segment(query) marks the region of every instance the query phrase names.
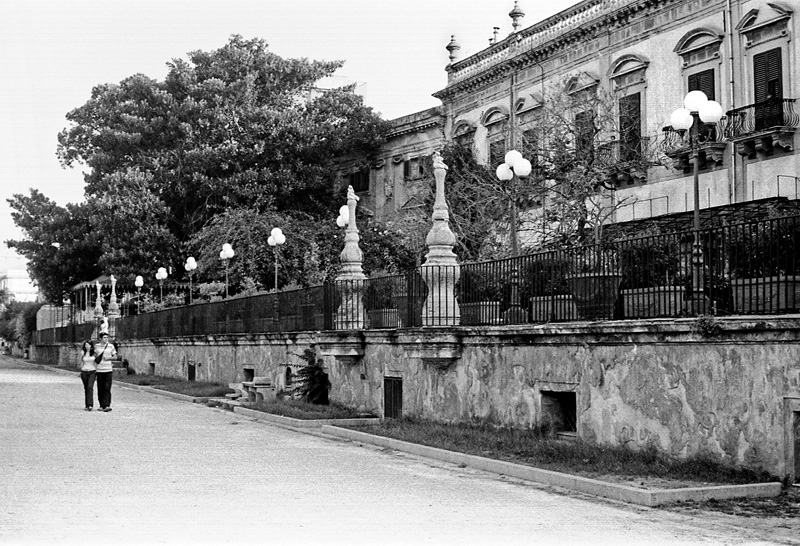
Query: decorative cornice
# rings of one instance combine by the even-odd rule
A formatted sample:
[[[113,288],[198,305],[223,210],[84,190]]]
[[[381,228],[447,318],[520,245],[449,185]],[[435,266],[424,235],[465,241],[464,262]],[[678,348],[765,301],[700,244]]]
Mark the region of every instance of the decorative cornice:
[[[509,73],[529,67],[552,55],[554,51],[563,49],[572,44],[585,40],[587,35],[593,35],[603,28],[622,26],[635,14],[658,5],[675,2],[680,0],[637,0],[633,2],[626,0],[586,0],[575,6],[517,33],[513,33],[502,41],[447,67],[449,81],[447,87],[432,94],[436,98],[444,100],[462,92],[481,87],[507,77]]]

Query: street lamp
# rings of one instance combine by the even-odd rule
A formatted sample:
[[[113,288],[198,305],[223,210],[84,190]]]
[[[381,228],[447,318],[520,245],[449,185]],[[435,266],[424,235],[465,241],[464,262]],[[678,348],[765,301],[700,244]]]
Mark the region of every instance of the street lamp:
[[[222,248],[218,257],[223,261],[225,268],[225,297],[228,298],[228,261],[236,254],[229,243],[222,244]]]
[[[140,301],[140,297],[141,289],[144,284],[143,277],[140,275],[136,276],[134,284],[135,284],[137,291],[137,314],[141,313]]]
[[[278,253],[279,247],[285,243],[285,237],[280,228],[276,228],[271,229],[271,234],[268,239],[269,246],[275,247],[275,288],[276,294],[278,289]]]
[[[519,151],[515,150],[511,150],[505,154],[505,162],[497,167],[496,172],[497,178],[501,181],[512,181],[511,188],[511,226],[512,252],[514,256],[517,256],[519,251],[518,244],[517,221],[516,194],[517,177],[527,177],[531,172],[532,166],[529,160],[525,159]]]
[[[160,267],[156,274],[156,278],[159,282],[160,288],[160,303],[164,304],[163,303],[163,282],[168,276],[166,268]]]
[[[693,270],[692,275],[692,310],[694,314],[704,314],[707,304],[704,293],[703,265],[704,261],[702,245],[700,239],[699,186],[699,161],[700,127],[701,123],[712,125],[717,123],[721,119],[723,112],[721,105],[715,101],[711,100],[701,91],[697,90],[688,93],[684,100],[684,108],[680,108],[674,111],[670,117],[671,126],[683,136],[688,131],[693,169],[693,185],[694,207],[693,229],[694,231],[692,257]]]
[[[519,247],[517,225],[517,218],[516,195],[518,177],[527,177],[531,172],[532,166],[529,160],[525,159],[519,151],[511,150],[505,154],[505,162],[497,167],[496,176],[501,181],[511,181],[511,231],[512,253],[515,258],[519,255]],[[508,323],[516,323],[527,322],[527,312],[519,306],[519,274],[517,261],[514,259],[511,274],[511,284],[510,307],[504,314],[504,321]]]
[[[194,257],[188,257],[184,267],[187,272],[189,276],[189,285],[190,305],[193,301],[192,286],[192,278],[194,270],[198,267]]]

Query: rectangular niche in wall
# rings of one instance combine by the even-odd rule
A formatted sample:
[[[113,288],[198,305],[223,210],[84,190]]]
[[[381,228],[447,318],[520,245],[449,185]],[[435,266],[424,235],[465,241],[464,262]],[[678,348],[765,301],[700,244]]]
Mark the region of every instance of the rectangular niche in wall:
[[[254,373],[254,368],[244,367],[243,370],[243,381],[246,382],[252,382],[255,376]]]
[[[154,376],[156,372],[155,370],[156,366],[155,362],[150,362],[149,365],[149,375]]]
[[[384,377],[384,417],[398,419],[402,417],[402,379],[398,377]]]
[[[195,381],[196,377],[196,365],[193,363],[189,363],[187,366],[187,377],[188,381]]]
[[[559,439],[575,439],[577,436],[577,414],[576,393],[573,391],[550,391],[540,390],[542,411],[540,421],[541,426],[547,429]]]

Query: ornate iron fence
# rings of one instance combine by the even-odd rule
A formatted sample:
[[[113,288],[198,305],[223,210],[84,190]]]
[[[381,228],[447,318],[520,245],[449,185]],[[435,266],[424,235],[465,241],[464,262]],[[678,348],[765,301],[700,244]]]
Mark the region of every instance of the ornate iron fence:
[[[304,289],[234,298],[125,317],[115,321],[117,339],[127,339],[226,334],[421,327],[426,326],[481,326],[573,321],[672,317],[684,314],[685,302],[692,297],[692,275],[695,268],[703,273],[704,294],[710,312],[717,314],[782,314],[800,311],[800,215],[701,229],[702,265],[693,264],[694,231],[667,233],[555,251],[542,252],[506,259],[450,266],[423,266],[403,274],[370,279],[341,281]],[[33,339],[43,343],[76,341],[90,337],[93,323],[39,331]]]

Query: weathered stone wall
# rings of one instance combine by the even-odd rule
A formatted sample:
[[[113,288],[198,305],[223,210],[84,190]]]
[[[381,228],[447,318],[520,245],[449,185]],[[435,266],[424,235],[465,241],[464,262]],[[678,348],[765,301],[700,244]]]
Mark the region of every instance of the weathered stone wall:
[[[187,367],[194,364],[197,380],[226,383],[243,381],[247,368],[256,376],[269,376],[282,389],[287,366],[297,369],[303,349],[313,346],[323,359],[332,383],[331,400],[382,415],[384,411],[384,381],[387,376],[402,379],[402,414],[452,422],[480,421],[524,427],[546,426],[559,418],[553,414],[553,393],[573,393],[579,439],[634,448],[651,445],[677,456],[706,453],[735,464],[764,469],[779,476],[795,473],[792,422],[800,404],[800,317],[753,320],[744,317],[719,319],[720,332],[709,336],[696,331],[697,321],[690,319],[510,327],[423,329],[298,334],[229,335],[119,342],[120,353],[139,374],[150,373],[152,362],[156,374],[187,378]]]

